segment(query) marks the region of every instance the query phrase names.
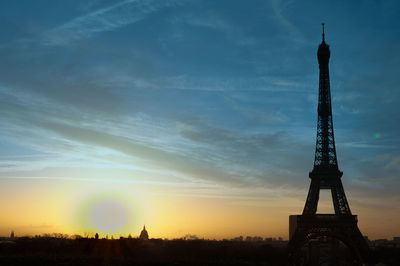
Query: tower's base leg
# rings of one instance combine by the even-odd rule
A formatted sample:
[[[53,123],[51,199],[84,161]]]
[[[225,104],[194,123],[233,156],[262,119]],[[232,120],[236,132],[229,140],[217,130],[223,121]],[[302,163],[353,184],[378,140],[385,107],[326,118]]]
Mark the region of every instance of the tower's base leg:
[[[298,215],[290,217],[290,227],[292,231],[290,235],[290,239],[288,247],[289,255],[290,265],[319,265],[324,262],[328,265],[361,265],[368,261],[368,246],[357,225],[357,215],[351,215],[345,216],[319,214],[310,216]]]

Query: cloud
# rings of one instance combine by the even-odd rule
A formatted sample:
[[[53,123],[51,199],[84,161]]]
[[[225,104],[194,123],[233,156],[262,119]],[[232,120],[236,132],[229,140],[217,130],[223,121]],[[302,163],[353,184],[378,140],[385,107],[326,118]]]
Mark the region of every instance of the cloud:
[[[180,3],[175,0],[165,0],[161,1],[155,0],[126,0],[113,5],[99,9],[95,11],[76,18],[54,29],[47,33],[45,43],[49,45],[64,45],[82,39],[90,38],[100,33],[115,30],[124,26],[132,24],[144,19],[148,15],[161,9],[167,7]]]
[[[45,109],[36,109],[37,100],[32,100],[28,103],[14,103],[2,106],[2,112],[8,114],[7,121],[13,124],[13,128],[9,128],[3,134],[15,135],[20,130],[19,134],[23,134],[24,145],[32,146],[36,149],[55,154],[59,156],[66,152],[70,156],[74,157],[74,149],[81,156],[86,156],[85,160],[90,161],[97,157],[98,149],[108,149],[135,158],[140,159],[141,163],[151,169],[162,169],[177,172],[188,177],[206,180],[218,180],[222,182],[237,183],[242,183],[236,175],[228,176],[210,162],[199,161],[181,154],[176,148],[158,144],[150,139],[143,137],[139,133],[124,132],[124,129],[130,130],[125,125],[126,121],[110,121],[99,128],[97,124],[93,122],[94,116],[78,117],[76,112],[63,112],[64,108],[53,104],[48,104]],[[28,135],[21,130],[28,127],[31,133]],[[34,145],[40,140],[41,145]],[[46,109],[52,110],[49,114]],[[172,151],[167,151],[168,147]],[[46,164],[46,160],[42,163]]]
[[[275,17],[280,24],[285,30],[288,34],[290,39],[297,42],[297,44],[300,43],[305,43],[306,41],[305,39],[297,27],[292,23],[290,21],[284,14],[284,10],[292,3],[292,1],[278,0],[273,0],[272,2],[271,0],[272,9],[275,15]]]
[[[143,169],[167,171],[186,178],[233,186],[253,186],[257,185],[278,187],[291,185],[297,186],[299,182],[292,182],[292,177],[297,175],[297,165],[302,162],[300,153],[291,150],[304,144],[293,142],[284,132],[275,132],[260,134],[247,134],[211,126],[195,119],[184,119],[162,120],[144,115],[127,117],[123,116],[109,120],[93,112],[80,116],[80,109],[76,110],[70,108],[33,93],[27,94],[5,88],[2,92],[10,98],[2,106],[2,112],[6,114],[8,123],[14,125],[2,133],[11,138],[15,137],[22,140],[21,145],[29,146],[48,155],[39,162],[30,161],[35,165],[32,169],[55,167],[62,169],[62,161],[69,160],[71,168],[100,164],[138,167]],[[14,160],[12,170],[19,172],[27,170],[27,164]],[[105,151],[115,151],[109,156],[100,155]],[[23,132],[25,128],[30,128],[30,133]],[[123,159],[122,154],[132,159]]]
[[[54,132],[70,140],[79,142],[91,145],[103,147],[111,149],[130,156],[137,157],[145,161],[146,165],[151,168],[165,168],[172,171],[177,171],[182,174],[191,176],[206,180],[217,180],[221,182],[236,183],[243,183],[240,179],[234,176],[229,177],[224,174],[209,162],[206,165],[204,162],[195,160],[178,154],[169,152],[146,145],[140,144],[129,138],[110,134],[89,129],[81,128],[66,124],[45,122],[36,121],[35,123],[42,128],[44,128]]]
[[[306,166],[311,164],[304,155],[303,151],[305,147],[309,148],[310,154],[310,159],[312,159],[312,147],[307,143],[298,142],[283,131],[279,132],[251,134],[246,133],[242,134],[236,131],[228,131],[223,129],[215,128],[198,122],[194,124],[187,123],[180,127],[182,136],[197,144],[196,146],[207,147],[210,149],[210,154],[214,154],[219,156],[210,159],[223,165],[232,172],[240,173],[243,177],[242,178],[251,184],[264,186],[281,187],[289,186],[296,187],[300,185],[301,179],[298,178],[302,171],[307,173]]]
[[[246,77],[231,77],[228,79],[204,77],[199,78],[182,75],[180,76],[172,76],[164,78],[159,78],[147,85],[147,87],[156,88],[186,90],[204,91],[227,92],[241,91],[246,92],[262,91],[267,92],[284,92],[307,93],[309,92],[308,86],[299,82],[298,77],[288,77],[285,79],[278,77],[268,76]]]

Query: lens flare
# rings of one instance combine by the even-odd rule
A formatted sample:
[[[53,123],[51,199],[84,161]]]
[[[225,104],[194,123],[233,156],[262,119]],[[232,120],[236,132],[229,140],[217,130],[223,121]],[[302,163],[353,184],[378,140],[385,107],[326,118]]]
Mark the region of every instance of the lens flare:
[[[374,136],[375,139],[377,139],[381,138],[381,134],[379,133],[375,133]]]

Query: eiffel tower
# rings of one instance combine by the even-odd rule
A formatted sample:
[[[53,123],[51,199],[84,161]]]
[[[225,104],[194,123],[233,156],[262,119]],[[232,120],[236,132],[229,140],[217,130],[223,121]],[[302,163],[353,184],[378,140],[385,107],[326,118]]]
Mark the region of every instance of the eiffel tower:
[[[343,174],[338,167],[335,145],[332,115],[330,87],[329,70],[330,48],[325,42],[324,23],[322,25],[322,42],[319,46],[317,52],[320,73],[319,80],[318,115],[316,145],[314,165],[313,169],[309,174],[311,182],[304,209],[302,215],[291,215],[289,218],[289,255],[294,265],[312,265],[312,262],[300,262],[301,248],[314,239],[330,238],[342,241],[349,249],[353,258],[352,265],[361,265],[367,259],[368,251],[368,246],[357,225],[357,215],[352,215],[349,205],[347,201],[341,179]],[[335,214],[317,214],[317,208],[319,197],[320,189],[328,189],[331,191]]]

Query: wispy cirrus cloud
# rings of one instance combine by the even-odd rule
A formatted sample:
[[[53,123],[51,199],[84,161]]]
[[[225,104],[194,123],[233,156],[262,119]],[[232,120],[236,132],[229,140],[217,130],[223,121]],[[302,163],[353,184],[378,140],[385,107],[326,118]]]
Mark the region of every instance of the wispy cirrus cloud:
[[[284,11],[292,2],[293,1],[273,0],[271,3],[273,12],[277,20],[280,24],[285,29],[284,32],[288,32],[292,40],[294,39],[295,41],[299,43],[303,43],[306,41],[304,37],[296,26],[292,23],[288,17],[284,15]]]
[[[209,182],[234,186],[251,186],[258,185],[278,187],[288,183],[283,173],[275,171],[273,164],[287,164],[282,159],[291,147],[303,144],[288,142],[286,134],[279,132],[265,134],[242,134],[206,124],[200,121],[168,120],[163,123],[155,118],[143,115],[139,117],[135,116],[128,118],[124,116],[107,121],[90,112],[83,116],[78,115],[78,111],[48,100],[34,93],[22,94],[14,89],[2,88],[3,96],[7,96],[9,104],[3,104],[0,111],[8,117],[4,123],[6,129],[2,135],[15,142],[18,137],[23,145],[41,152],[44,156],[40,160],[28,164],[20,158],[1,160],[4,165],[2,172],[9,177],[11,170],[18,176],[25,176],[27,171],[37,171],[36,175],[43,176],[49,167],[61,168],[60,162],[67,159],[74,167],[111,167],[155,169],[170,172],[194,181]],[[291,161],[300,161],[297,154],[290,152],[296,159]],[[294,173],[290,167],[286,167],[291,177]],[[29,134],[24,130],[30,128]],[[46,107],[42,111],[39,106]],[[85,160],[82,166],[80,160]],[[58,172],[72,172],[65,170]],[[55,175],[51,173],[44,176]],[[102,121],[101,125],[97,121]]]
[[[92,37],[98,33],[112,31],[124,26],[132,24],[144,19],[148,15],[166,7],[178,4],[183,1],[171,0],[165,0],[161,1],[153,0],[126,0],[116,4],[99,9],[95,11],[73,19],[47,33],[46,36],[45,44],[50,45],[62,45],[82,39]]]

